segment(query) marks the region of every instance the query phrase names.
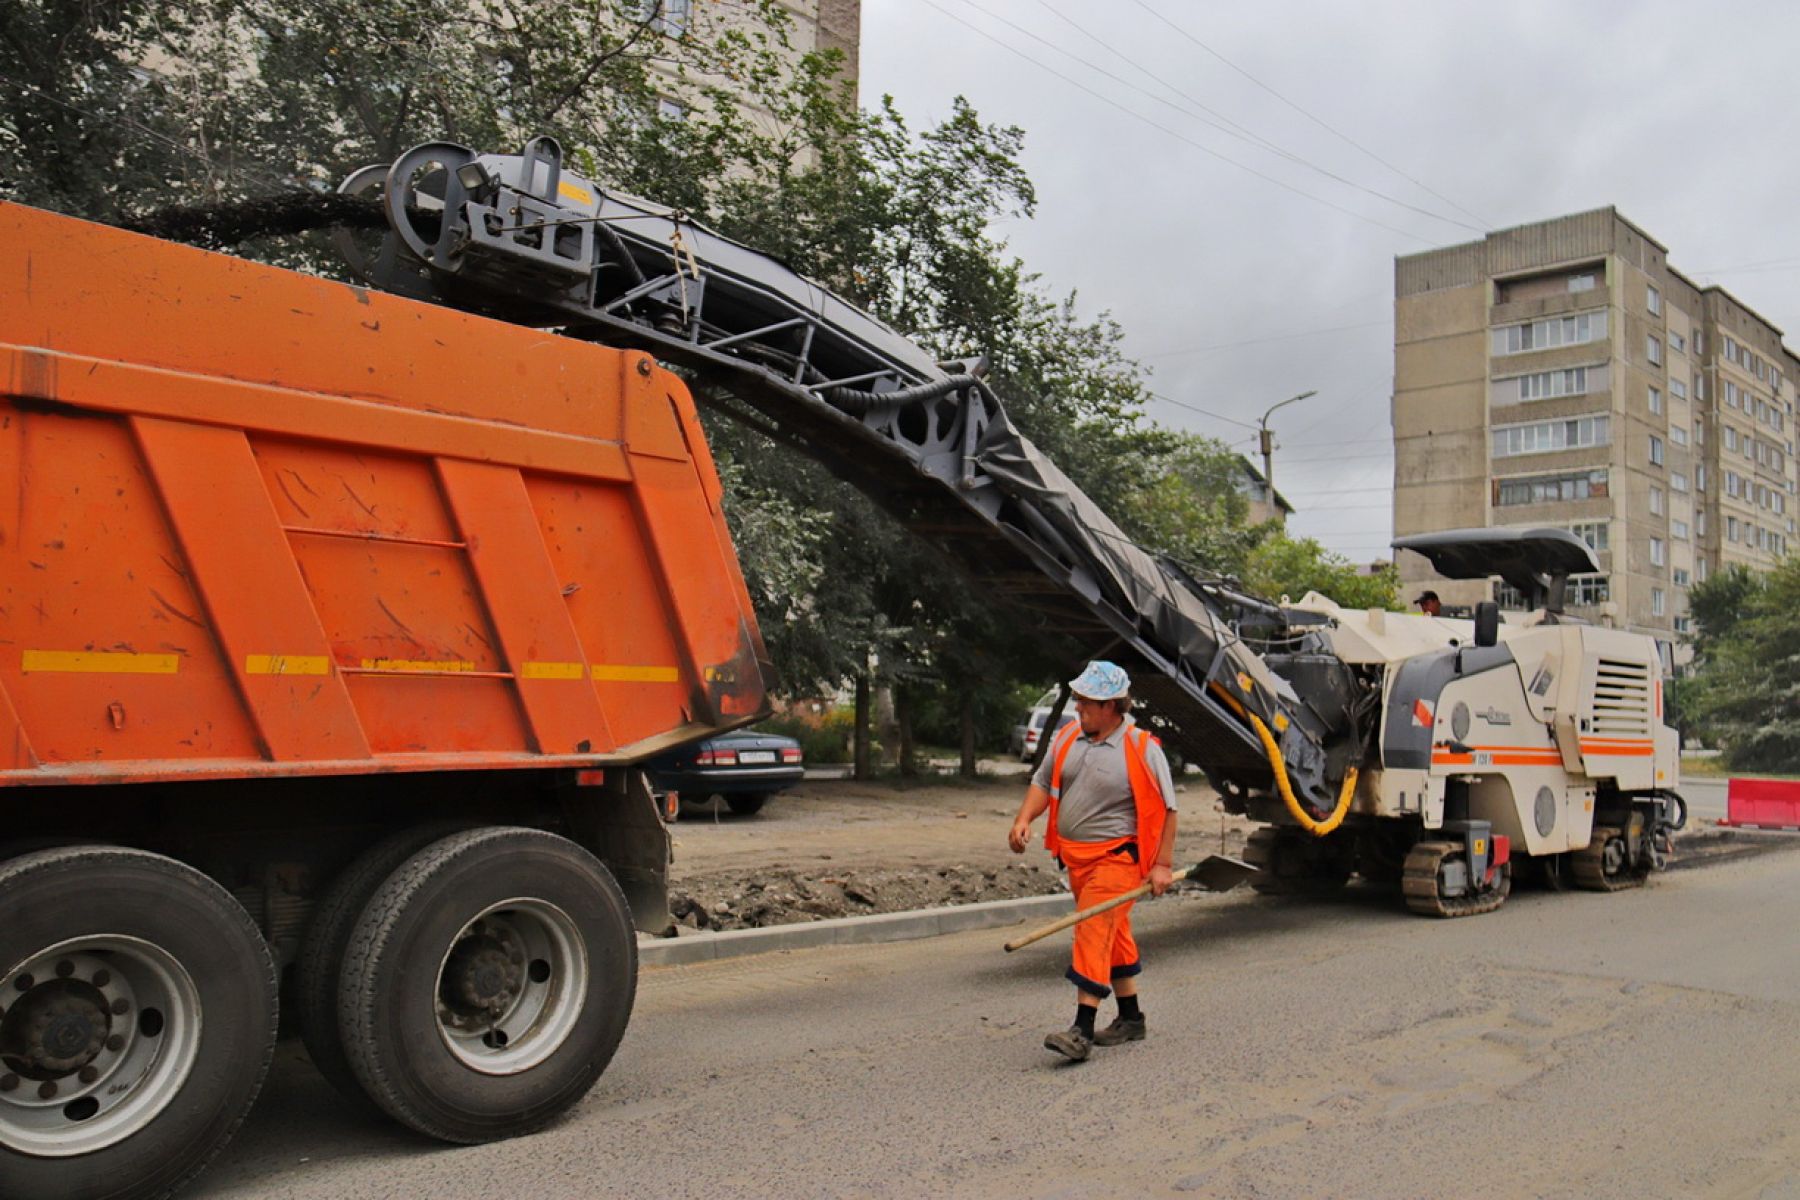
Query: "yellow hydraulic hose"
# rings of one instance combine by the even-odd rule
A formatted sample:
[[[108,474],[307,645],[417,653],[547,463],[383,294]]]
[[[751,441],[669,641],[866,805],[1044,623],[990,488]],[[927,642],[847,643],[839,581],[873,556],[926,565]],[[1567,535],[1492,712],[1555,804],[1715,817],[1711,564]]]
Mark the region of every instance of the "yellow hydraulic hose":
[[[1278,744],[1265,723],[1216,682],[1211,685],[1216,694],[1251,724],[1258,736],[1268,757],[1279,791],[1289,812],[1303,829],[1321,838],[1336,830],[1346,818],[1354,793],[1359,770],[1353,766],[1346,773],[1335,810],[1322,821],[1312,817],[1294,794]]]

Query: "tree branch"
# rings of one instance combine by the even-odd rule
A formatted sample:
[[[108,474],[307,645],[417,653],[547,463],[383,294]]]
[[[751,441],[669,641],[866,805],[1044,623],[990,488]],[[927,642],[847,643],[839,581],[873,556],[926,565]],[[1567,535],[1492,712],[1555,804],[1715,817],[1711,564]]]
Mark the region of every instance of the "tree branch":
[[[655,0],[648,12],[626,39],[615,48],[605,51],[594,57],[580,77],[543,111],[541,119],[550,120],[563,107],[588,86],[597,71],[606,63],[628,51],[662,15],[665,0]]]

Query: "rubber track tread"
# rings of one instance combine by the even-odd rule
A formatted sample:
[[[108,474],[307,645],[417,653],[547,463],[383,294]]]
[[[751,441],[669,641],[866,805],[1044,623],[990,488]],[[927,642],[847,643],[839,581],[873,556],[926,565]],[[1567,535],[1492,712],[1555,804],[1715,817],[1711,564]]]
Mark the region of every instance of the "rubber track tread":
[[[218,883],[194,868],[163,855],[130,847],[91,845],[78,845],[35,851],[0,863],[0,894],[21,878],[40,872],[49,875],[92,872],[96,856],[117,860],[136,860],[169,878],[172,883],[197,888],[243,929],[245,935],[257,949],[261,978],[255,981],[268,999],[268,1028],[278,1028],[278,981],[275,963],[260,929],[242,906]],[[265,1041],[253,1091],[223,1135],[187,1171],[163,1190],[148,1196],[146,1200],[169,1200],[187,1187],[230,1144],[255,1104],[271,1065],[277,1038],[271,1037]]]
[[[1584,890],[1603,892],[1615,892],[1642,886],[1647,878],[1647,873],[1632,873],[1609,876],[1605,873],[1604,860],[1605,847],[1611,839],[1623,837],[1623,831],[1615,827],[1602,827],[1596,826],[1586,847],[1571,854],[1570,861],[1572,877],[1576,885]]]
[[[1462,853],[1464,847],[1454,842],[1420,842],[1407,855],[1401,879],[1403,893],[1410,910],[1418,914],[1442,918],[1449,918],[1476,915],[1498,909],[1510,893],[1510,868],[1502,869],[1499,885],[1490,891],[1472,896],[1451,898],[1441,895],[1439,883],[1440,868],[1445,860]]]

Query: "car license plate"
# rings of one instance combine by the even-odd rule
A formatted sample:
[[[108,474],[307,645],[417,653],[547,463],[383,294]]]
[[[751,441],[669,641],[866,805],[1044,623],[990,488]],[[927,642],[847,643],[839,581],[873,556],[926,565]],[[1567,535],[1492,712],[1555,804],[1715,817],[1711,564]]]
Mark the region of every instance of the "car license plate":
[[[738,758],[741,763],[757,764],[762,763],[775,763],[777,754],[771,750],[750,750],[740,752]]]

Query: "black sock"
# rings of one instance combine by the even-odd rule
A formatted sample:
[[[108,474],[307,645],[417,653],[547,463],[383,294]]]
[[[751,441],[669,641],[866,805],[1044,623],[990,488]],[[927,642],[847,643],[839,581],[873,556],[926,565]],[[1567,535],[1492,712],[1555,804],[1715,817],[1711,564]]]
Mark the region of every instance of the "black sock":
[[[1121,995],[1117,996],[1118,1015],[1121,1019],[1130,1020],[1137,1020],[1142,1016],[1137,996],[1134,994],[1129,996]]]
[[[1094,1035],[1097,1006],[1078,1004],[1075,1022],[1076,1027],[1080,1029],[1084,1035],[1091,1039]]]

